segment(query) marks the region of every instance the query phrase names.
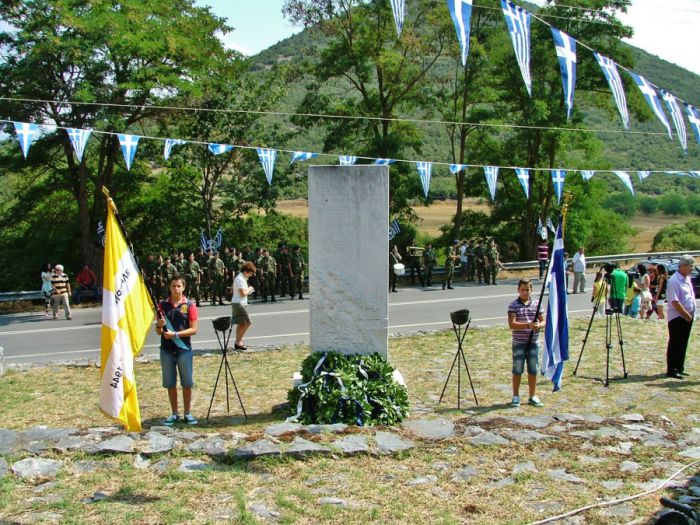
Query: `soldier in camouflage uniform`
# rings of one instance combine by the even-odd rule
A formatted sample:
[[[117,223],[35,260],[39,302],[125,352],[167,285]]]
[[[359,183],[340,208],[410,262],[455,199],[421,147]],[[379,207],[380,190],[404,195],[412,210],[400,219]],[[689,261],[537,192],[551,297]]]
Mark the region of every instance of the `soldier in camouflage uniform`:
[[[147,287],[152,298],[157,299],[158,297],[156,294],[156,277],[158,266],[153,254],[149,254],[143,266],[144,278]]]
[[[482,276],[488,285],[488,261],[486,257],[486,252],[485,248],[482,244],[482,240],[478,238],[477,243],[475,250],[475,257],[477,276],[479,284],[483,283],[482,282]]]
[[[486,250],[486,255],[488,263],[488,267],[486,277],[486,283],[489,284],[489,276],[492,285],[496,285],[496,277],[499,270],[504,268],[500,261],[500,256],[494,239],[491,239],[489,245]]]
[[[186,261],[183,252],[179,252],[177,259],[173,262],[174,266],[176,267],[178,275],[179,274],[184,274],[185,266]]]
[[[298,299],[304,299],[303,294],[303,285],[305,262],[300,245],[294,245],[293,252],[290,257],[291,280],[290,291],[291,299],[294,299],[295,289],[298,291]]]
[[[209,261],[208,265],[210,282],[212,289],[212,297],[211,295],[212,305],[216,304],[217,300],[219,305],[223,305],[225,266],[223,261],[219,256],[218,250]]]
[[[443,282],[442,289],[453,289],[452,285],[452,281],[454,272],[455,263],[459,260],[459,254],[455,251],[459,244],[459,240],[454,240],[452,246],[448,247],[446,254],[445,265],[445,278]]]
[[[275,294],[275,290],[277,270],[277,263],[275,259],[268,251],[269,250],[263,248],[261,261],[262,263],[264,279],[264,283],[262,295],[262,301],[264,302],[268,301],[267,296],[269,294],[271,302],[276,302]]]
[[[437,259],[431,243],[428,243],[425,250],[423,254],[423,261],[425,269],[425,273],[426,283],[428,287],[432,286],[432,274],[437,262]]]
[[[279,287],[280,296],[284,296],[289,291],[291,296],[291,259],[287,245],[283,245],[278,258],[276,258],[278,267],[278,277],[280,280],[280,289]]]
[[[201,270],[199,265],[195,258],[194,253],[190,253],[187,261],[185,261],[182,273],[185,275],[186,283],[186,289],[185,293],[186,297],[192,300],[195,300],[198,307],[200,306],[200,292],[199,287],[201,280]]]
[[[200,267],[201,276],[200,285],[200,290],[201,300],[207,300],[209,297],[209,282],[208,263],[209,257],[207,253],[201,248],[195,256],[195,260],[196,260]]]
[[[465,253],[467,256],[467,282],[474,282],[475,280],[476,263],[475,260],[475,247],[474,240],[470,239]]]
[[[171,262],[171,257],[166,256],[165,260],[160,269],[163,282],[163,287],[167,285],[164,283],[169,283],[174,276],[178,274],[177,269]]]
[[[264,286],[265,280],[263,264],[263,249],[258,246],[255,250],[252,263],[253,262],[256,268],[256,272],[249,280],[254,288],[253,298],[257,298],[259,292],[260,296],[264,296],[265,294]]]

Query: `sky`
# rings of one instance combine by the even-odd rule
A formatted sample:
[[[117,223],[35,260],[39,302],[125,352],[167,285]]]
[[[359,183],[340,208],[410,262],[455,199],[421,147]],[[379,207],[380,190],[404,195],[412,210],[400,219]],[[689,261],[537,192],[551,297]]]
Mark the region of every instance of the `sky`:
[[[631,44],[700,75],[700,37],[693,28],[700,26],[700,0],[633,0],[628,13],[621,16],[623,22],[633,27],[635,33],[634,37],[628,40]],[[197,0],[197,4],[210,6],[216,15],[227,18],[228,24],[236,29],[223,37],[227,46],[249,55],[254,54],[300,31],[301,28],[293,26],[282,17],[281,10],[283,0]],[[543,0],[533,0],[535,4],[543,5]]]

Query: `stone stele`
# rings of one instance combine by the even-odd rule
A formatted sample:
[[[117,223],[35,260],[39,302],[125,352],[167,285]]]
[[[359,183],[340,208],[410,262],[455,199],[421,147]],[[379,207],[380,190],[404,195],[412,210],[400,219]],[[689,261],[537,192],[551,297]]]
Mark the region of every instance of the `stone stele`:
[[[388,266],[389,166],[362,165],[358,166],[314,166],[309,168],[308,187],[309,219],[309,280],[312,291],[310,295],[310,338],[311,352],[337,351],[346,354],[358,353],[365,355],[376,352],[388,359]]]

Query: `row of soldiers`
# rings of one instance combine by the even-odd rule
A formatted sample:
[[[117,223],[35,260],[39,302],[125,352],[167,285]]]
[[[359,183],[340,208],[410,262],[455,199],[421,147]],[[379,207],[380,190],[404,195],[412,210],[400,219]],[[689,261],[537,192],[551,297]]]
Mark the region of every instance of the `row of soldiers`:
[[[185,296],[195,301],[198,307],[202,300],[210,300],[212,304],[223,305],[224,298],[230,298],[233,278],[239,273],[244,262],[250,261],[256,266],[256,272],[248,281],[256,289],[252,299],[261,298],[263,303],[269,301],[276,302],[276,295],[284,297],[289,293],[291,299],[303,299],[303,283],[306,264],[300,246],[294,246],[291,253],[286,243],[280,243],[274,255],[265,248],[259,247],[252,251],[246,248],[242,251],[227,247],[221,252],[213,251],[205,252],[202,248],[197,252],[190,252],[186,259],[183,252],[175,253],[171,256],[149,255],[143,267],[144,277],[147,287],[154,298],[165,298],[168,294],[167,284],[174,275],[184,275],[186,282]]]

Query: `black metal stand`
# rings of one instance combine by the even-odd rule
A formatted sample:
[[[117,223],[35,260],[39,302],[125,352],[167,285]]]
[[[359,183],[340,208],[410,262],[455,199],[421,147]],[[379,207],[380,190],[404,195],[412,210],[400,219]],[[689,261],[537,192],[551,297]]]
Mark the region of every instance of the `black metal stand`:
[[[441,403],[456,363],[457,367],[457,401],[458,409],[461,409],[461,365],[464,364],[465,368],[473,394],[476,406],[479,406],[475,391],[469,371],[463,348],[463,341],[465,337],[471,321],[468,310],[462,310],[450,313],[454,332],[457,340],[458,346],[454,359],[440,397],[438,403]]]
[[[227,355],[228,351],[228,342],[229,344],[232,329],[230,317],[221,317],[213,320],[213,323],[217,339],[222,352],[222,356],[209,407],[206,420],[208,421],[221,374],[225,365],[225,373],[224,371],[226,390],[226,400],[227,414],[230,410],[229,391],[229,376],[232,383],[244,414],[245,419],[247,419],[247,414],[230,367]],[[219,335],[219,332],[222,332],[223,342]]]

